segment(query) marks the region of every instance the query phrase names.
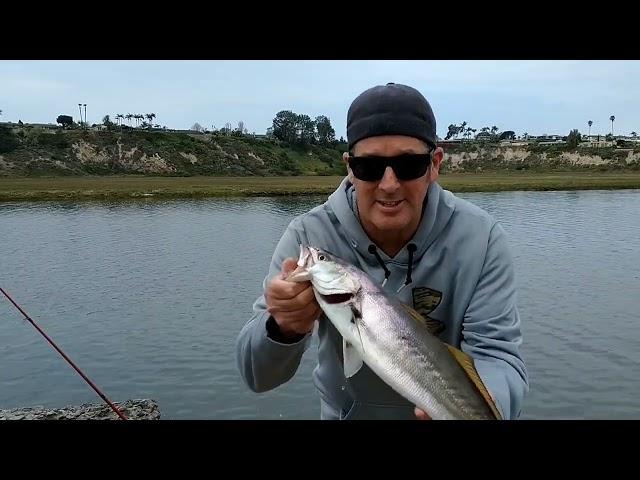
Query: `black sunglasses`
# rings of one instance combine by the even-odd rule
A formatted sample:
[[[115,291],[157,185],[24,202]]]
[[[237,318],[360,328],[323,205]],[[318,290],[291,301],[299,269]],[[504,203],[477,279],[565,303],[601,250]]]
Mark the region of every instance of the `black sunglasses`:
[[[406,181],[413,180],[425,175],[432,161],[433,151],[426,154],[405,154],[391,157],[371,156],[348,156],[348,163],[355,177],[364,181],[380,181],[384,175],[387,166],[390,166],[399,180]]]

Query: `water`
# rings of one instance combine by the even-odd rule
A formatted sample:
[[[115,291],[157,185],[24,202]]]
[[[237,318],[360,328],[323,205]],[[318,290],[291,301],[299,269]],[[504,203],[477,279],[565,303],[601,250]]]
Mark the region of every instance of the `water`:
[[[289,220],[320,202],[324,197],[203,200],[65,203],[0,203],[0,284],[111,399],[152,398],[158,402],[164,419],[317,419],[320,404],[311,382],[317,342],[306,352],[296,377],[275,391],[257,395],[245,388],[236,370],[234,348],[237,333],[249,317],[273,249]],[[523,419],[572,418],[640,418],[640,316],[640,191],[531,192],[467,194],[460,195],[493,213],[506,228],[515,258],[524,337],[523,353],[530,373],[531,391],[524,404]],[[99,397],[7,300],[0,297],[0,408],[41,405],[52,407],[100,401]]]

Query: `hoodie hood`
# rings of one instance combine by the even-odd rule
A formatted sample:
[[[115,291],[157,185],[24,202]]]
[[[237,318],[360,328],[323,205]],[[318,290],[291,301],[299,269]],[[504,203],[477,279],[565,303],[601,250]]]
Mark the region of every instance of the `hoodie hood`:
[[[328,204],[342,228],[342,232],[349,242],[366,263],[373,266],[377,265],[385,270],[385,278],[391,274],[385,265],[390,262],[407,268],[407,283],[411,283],[411,269],[421,258],[433,242],[444,229],[455,211],[455,200],[451,194],[445,190],[436,182],[431,183],[426,194],[422,217],[416,233],[398,253],[395,257],[390,257],[373,242],[364,230],[359,220],[357,205],[357,196],[355,188],[346,176],[338,188],[328,199]]]
[[[371,259],[369,263],[378,264],[374,255],[369,252],[370,245],[374,245],[382,258],[385,262],[392,261],[397,264],[408,265],[409,261],[409,250],[407,246],[413,243],[416,247],[413,257],[414,262],[422,257],[425,252],[446,226],[455,210],[454,198],[436,182],[431,183],[426,194],[422,217],[416,232],[410,241],[392,258],[385,253],[370,239],[360,223],[357,208],[357,194],[353,185],[346,176],[339,187],[328,199],[329,205],[343,229],[343,233],[348,239],[351,245],[362,257]]]

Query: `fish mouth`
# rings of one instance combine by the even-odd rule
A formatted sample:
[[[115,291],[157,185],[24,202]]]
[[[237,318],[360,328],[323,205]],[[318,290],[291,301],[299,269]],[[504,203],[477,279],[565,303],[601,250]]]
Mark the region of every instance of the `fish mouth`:
[[[305,247],[300,244],[300,252],[298,261],[296,269],[289,273],[286,277],[287,281],[299,282],[310,281],[312,277],[308,269],[310,267],[311,259],[311,252],[309,247]]]
[[[326,303],[331,304],[339,304],[347,302],[352,299],[354,295],[350,293],[343,293],[339,294],[330,294],[326,295],[320,294],[320,296]]]
[[[301,282],[310,281],[312,277],[308,270],[306,266],[299,266],[285,277],[288,281],[297,282]]]

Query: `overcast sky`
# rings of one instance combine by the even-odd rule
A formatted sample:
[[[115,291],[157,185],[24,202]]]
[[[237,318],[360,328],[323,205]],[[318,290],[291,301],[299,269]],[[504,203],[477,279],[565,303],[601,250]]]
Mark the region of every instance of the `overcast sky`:
[[[208,128],[221,128],[229,121],[235,128],[241,120],[249,132],[264,133],[279,110],[291,110],[314,117],[324,114],[330,118],[338,138],[346,135],[346,112],[353,98],[370,86],[392,82],[409,84],[422,92],[430,102],[436,115],[438,136],[445,137],[448,124],[466,121],[473,129],[496,125],[501,131],[513,130],[518,134],[567,134],[574,127],[586,134],[588,120],[593,120],[592,133],[611,133],[610,115],[615,115],[614,134],[628,134],[632,131],[640,132],[640,61],[363,61],[130,61],[0,61],[0,121],[54,123],[59,114],[68,114],[79,120],[78,103],[86,103],[89,123],[100,123],[105,114],[156,113],[155,122],[170,128],[187,129],[197,122]]]

